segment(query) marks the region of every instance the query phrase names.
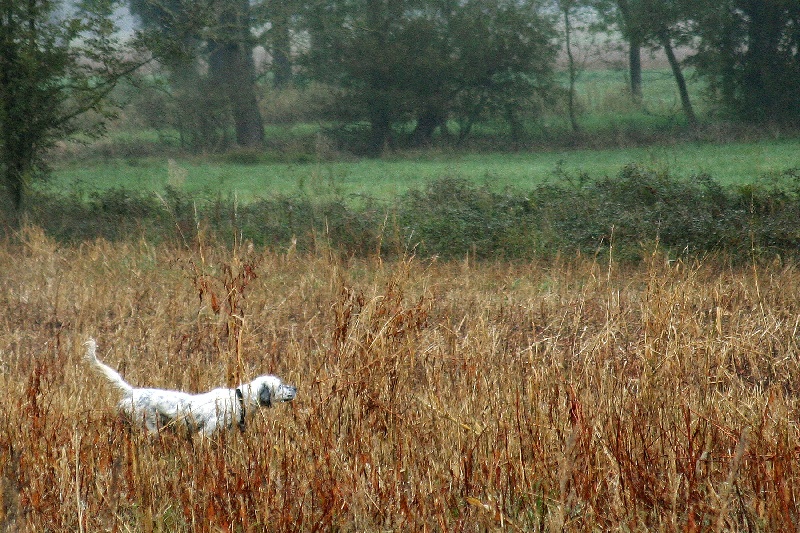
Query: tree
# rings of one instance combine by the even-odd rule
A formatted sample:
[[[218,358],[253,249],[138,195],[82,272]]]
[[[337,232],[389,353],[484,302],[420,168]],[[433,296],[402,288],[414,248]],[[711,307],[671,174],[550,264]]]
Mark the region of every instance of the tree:
[[[559,0],[558,5],[563,18],[564,46],[567,55],[568,79],[569,84],[568,91],[568,114],[571,126],[574,133],[580,133],[580,128],[577,120],[576,84],[578,77],[578,66],[574,57],[572,40],[573,38],[573,26],[574,10],[579,7],[575,0]]]
[[[336,119],[353,125],[365,121],[369,126],[365,151],[374,154],[395,143],[397,130],[408,123],[415,124],[411,140],[419,145],[428,143],[437,127],[445,129],[448,118],[455,117],[460,123],[458,138],[463,140],[478,119],[489,114],[506,117],[513,130],[519,101],[548,86],[555,50],[553,19],[543,14],[537,0],[333,0],[308,9],[305,19],[312,42],[304,61],[312,77],[337,89]]]
[[[676,82],[683,111],[688,123],[690,127],[695,128],[697,125],[697,119],[689,95],[685,78],[680,62],[677,58],[674,50],[673,41],[675,33],[668,25],[659,25],[655,30],[655,34],[657,41],[661,46],[664,51]]]
[[[263,122],[256,96],[256,78],[253,51],[256,43],[251,29],[261,22],[254,17],[249,0],[129,0],[132,13],[138,17],[145,32],[148,47],[168,73],[168,91],[175,100],[178,126],[183,136],[192,139],[190,144],[196,149],[214,149],[225,136],[225,131],[232,122],[237,146],[256,148],[263,146],[264,136]]]
[[[693,60],[699,71],[708,81],[711,89],[721,107],[732,117],[752,122],[768,122],[797,124],[800,119],[800,62],[800,4],[795,0],[727,0],[723,2],[696,2],[691,10],[695,23],[694,31],[699,37],[698,51]]]
[[[642,69],[641,60],[642,36],[636,24],[629,0],[589,0],[589,4],[596,10],[600,17],[599,30],[604,32],[614,28],[619,31],[628,45],[629,83],[631,94],[635,101],[641,102],[642,96]]]
[[[121,43],[112,16],[114,5],[111,0],[84,0],[70,13],[68,7],[53,0],[0,0],[0,169],[3,187],[13,209],[18,215],[23,206],[26,191],[33,177],[47,170],[42,156],[57,142],[79,132],[90,136],[100,134],[107,119],[113,116],[115,108],[108,96],[119,81],[142,64],[129,58],[131,50]],[[88,123],[80,120],[89,114],[93,120]]]
[[[629,56],[631,75],[631,89],[634,96],[641,93],[641,78],[640,47],[662,48],[666,56],[676,83],[683,112],[691,128],[697,127],[697,118],[689,94],[682,66],[675,53],[675,48],[680,45],[690,43],[693,37],[689,27],[689,0],[594,0],[594,4],[606,20],[614,21],[629,43]]]
[[[283,89],[291,83],[293,77],[291,52],[292,40],[292,29],[291,20],[297,9],[292,0],[269,0],[266,9],[270,27],[266,34],[268,46],[272,59],[273,86],[277,89]]]
[[[248,148],[260,148],[264,141],[264,124],[258,105],[255,90],[256,75],[253,57],[254,41],[251,30],[253,23],[249,0],[221,0],[215,3],[218,25],[211,29],[208,41],[208,59],[211,78],[230,104],[238,146]]]

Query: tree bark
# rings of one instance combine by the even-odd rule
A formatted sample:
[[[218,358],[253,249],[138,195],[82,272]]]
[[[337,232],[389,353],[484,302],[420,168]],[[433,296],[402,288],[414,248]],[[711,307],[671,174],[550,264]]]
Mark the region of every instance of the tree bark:
[[[374,156],[380,155],[390,140],[391,134],[391,124],[389,112],[378,104],[370,111],[370,123],[371,127],[369,145],[367,148],[369,155]]]
[[[566,4],[562,9],[564,21],[565,33],[565,45],[568,61],[569,88],[568,95],[568,112],[569,118],[573,132],[577,133],[581,130],[577,121],[575,95],[575,87],[577,79],[577,69],[575,60],[572,52],[571,41],[571,22],[569,14],[570,6]]]
[[[289,85],[292,81],[291,40],[289,17],[285,3],[280,0],[272,3],[273,13],[271,20],[272,25],[271,34],[271,45],[273,85],[276,89],[282,89]]]
[[[413,134],[413,142],[415,146],[431,145],[434,131],[443,121],[442,114],[430,106],[422,110],[419,114]]]
[[[681,101],[683,111],[687,119],[689,126],[693,129],[697,127],[697,119],[693,109],[687,88],[685,79],[680,64],[675,55],[668,32],[665,30],[659,33],[659,41],[664,50],[677,84]]]
[[[638,103],[642,103],[642,77],[641,54],[641,47],[637,40],[631,39],[629,43],[629,66],[630,88],[633,99]]]
[[[744,10],[750,20],[747,30],[748,36],[748,46],[744,56],[744,67],[742,75],[742,84],[744,100],[744,109],[747,114],[746,118],[760,122],[771,120],[780,120],[781,108],[781,93],[786,90],[780,81],[783,77],[781,70],[785,67],[778,59],[782,30],[785,23],[781,14],[783,8],[766,2],[750,1],[744,3]]]
[[[263,146],[264,138],[263,119],[259,109],[255,91],[255,67],[252,54],[253,47],[250,35],[250,9],[248,0],[238,0],[232,5],[226,5],[219,17],[219,34],[216,39],[209,41],[210,54],[209,65],[212,80],[230,104],[235,127],[237,146],[248,148],[259,148]]]
[[[368,113],[371,128],[369,143],[367,148],[369,155],[376,156],[381,154],[390,141],[392,116],[391,102],[386,90],[391,86],[386,79],[386,74],[380,65],[373,64],[370,68],[368,86],[368,92],[371,96]],[[366,21],[372,44],[378,50],[385,48],[386,29],[388,25],[388,20],[384,2],[380,0],[368,0]]]
[[[629,77],[631,93],[632,97],[637,103],[641,103],[642,97],[642,78],[641,55],[641,38],[637,35],[632,18],[631,8],[627,0],[617,0],[616,3],[622,18],[623,24],[623,33],[626,37],[629,45]]]
[[[525,134],[524,126],[517,113],[517,106],[513,104],[506,105],[505,113],[505,117],[509,127],[511,146],[513,150],[518,150],[524,138]]]
[[[45,121],[55,118],[45,108],[49,108],[36,86],[39,80],[32,76],[30,69],[26,67],[24,45],[35,47],[36,24],[35,11],[36,6],[30,5],[27,14],[28,18],[19,21],[9,5],[4,20],[0,21],[0,94],[4,95],[0,102],[0,111],[3,117],[3,127],[0,133],[0,167],[2,174],[0,185],[5,187],[5,192],[11,202],[14,212],[15,222],[19,221],[31,171],[34,169],[37,157],[36,146],[44,138],[47,127],[52,127]],[[18,37],[25,22],[28,27],[30,43],[24,43]]]

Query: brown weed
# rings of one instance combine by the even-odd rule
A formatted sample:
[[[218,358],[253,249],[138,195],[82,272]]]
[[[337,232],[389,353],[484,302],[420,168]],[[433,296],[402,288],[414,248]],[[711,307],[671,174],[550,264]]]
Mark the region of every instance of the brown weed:
[[[798,507],[800,274],[794,265],[773,264],[731,268],[721,260],[669,262],[656,254],[636,267],[577,258],[552,264],[344,260],[321,254],[206,247],[204,251],[100,242],[61,248],[34,229],[27,229],[20,244],[0,244],[0,395],[0,523],[4,529],[26,531],[378,531],[393,530],[482,531],[486,530],[789,531],[798,527]],[[116,394],[85,367],[82,344],[89,335],[97,337],[102,357],[134,384],[199,391],[272,371],[300,388],[295,402],[260,412],[245,433],[229,432],[204,440],[166,433],[154,439],[126,426],[115,414]]]

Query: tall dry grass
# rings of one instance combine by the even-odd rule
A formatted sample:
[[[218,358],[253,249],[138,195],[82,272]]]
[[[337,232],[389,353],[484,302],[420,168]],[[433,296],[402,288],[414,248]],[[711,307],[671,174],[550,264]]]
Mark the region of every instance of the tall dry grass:
[[[12,531],[55,531],[477,531],[502,529],[514,531],[789,531],[798,524],[798,395],[800,391],[798,352],[800,273],[794,264],[728,268],[723,261],[667,262],[656,253],[637,268],[579,258],[546,264],[347,261],[322,252],[313,255],[208,246],[190,250],[101,242],[61,248],[33,228],[16,244],[0,244],[0,397],[0,525]],[[102,357],[134,384],[198,391],[270,371],[299,386],[296,402],[260,412],[245,433],[229,432],[205,441],[168,433],[152,439],[128,428],[115,415],[116,394],[82,362],[84,339],[96,336]]]

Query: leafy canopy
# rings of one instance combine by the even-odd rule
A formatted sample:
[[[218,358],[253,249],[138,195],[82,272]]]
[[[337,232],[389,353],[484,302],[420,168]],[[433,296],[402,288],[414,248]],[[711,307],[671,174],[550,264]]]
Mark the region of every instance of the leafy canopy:
[[[134,49],[124,42],[114,21],[115,0],[83,0],[73,7],[54,0],[0,0],[0,182],[13,209],[17,212],[22,206],[25,192],[31,180],[45,170],[43,155],[57,142],[78,133],[93,136],[101,134],[106,121],[114,116],[115,106],[109,95],[118,82],[142,64],[143,60],[135,59]]]

